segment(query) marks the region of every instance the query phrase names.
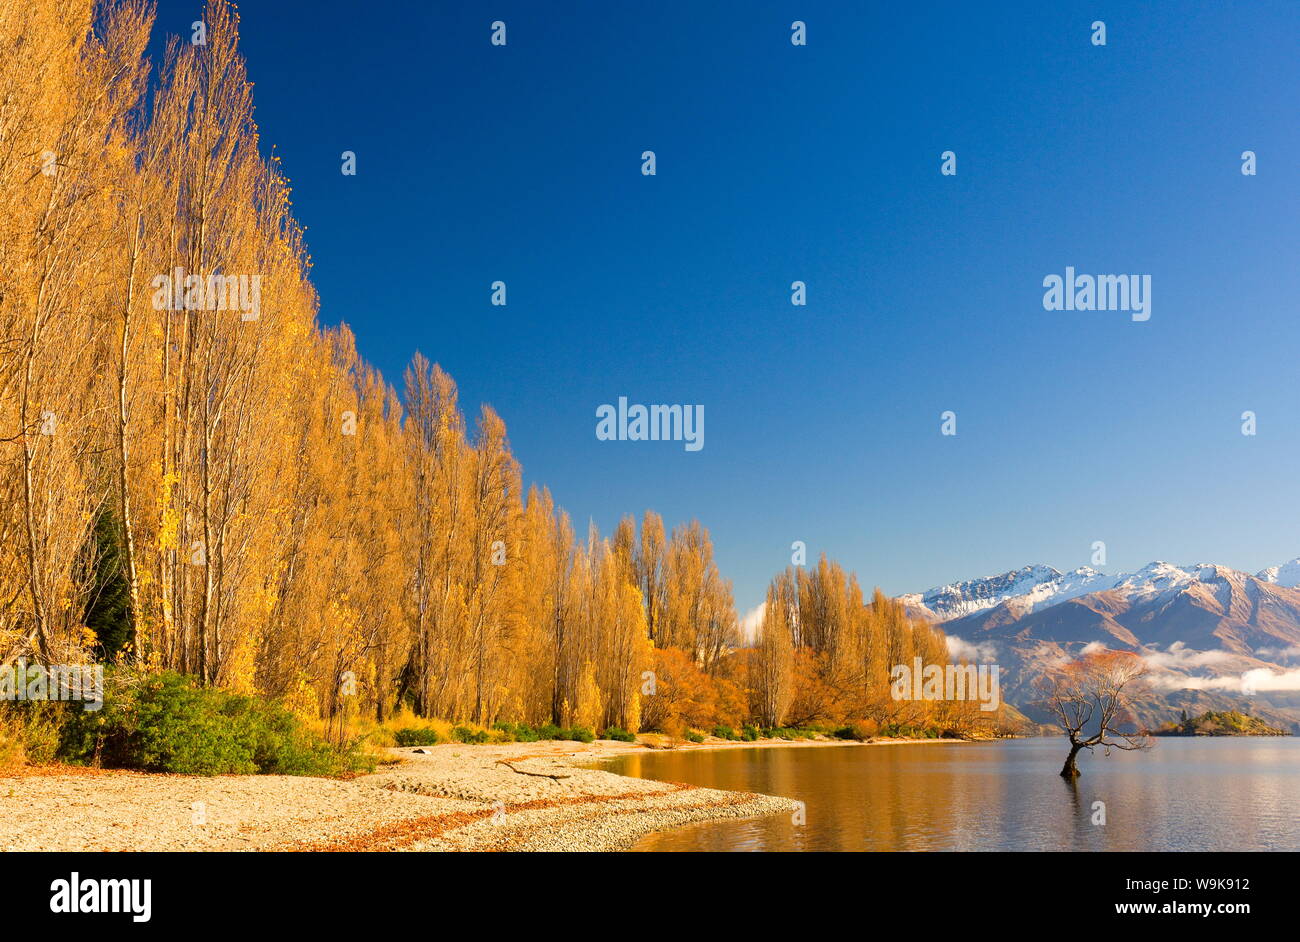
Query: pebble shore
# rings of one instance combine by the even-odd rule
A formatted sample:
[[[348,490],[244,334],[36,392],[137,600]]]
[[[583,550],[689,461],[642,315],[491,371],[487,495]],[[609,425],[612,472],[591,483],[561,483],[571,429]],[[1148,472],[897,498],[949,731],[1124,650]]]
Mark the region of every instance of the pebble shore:
[[[397,763],[349,781],[271,775],[201,777],[52,767],[0,777],[0,849],[19,851],[59,850],[146,851],[620,851],[652,832],[697,821],[792,813],[797,805],[790,799],[625,777],[584,766],[607,756],[646,749],[644,745],[600,741],[590,744],[553,742],[466,746],[454,744],[392,750]]]

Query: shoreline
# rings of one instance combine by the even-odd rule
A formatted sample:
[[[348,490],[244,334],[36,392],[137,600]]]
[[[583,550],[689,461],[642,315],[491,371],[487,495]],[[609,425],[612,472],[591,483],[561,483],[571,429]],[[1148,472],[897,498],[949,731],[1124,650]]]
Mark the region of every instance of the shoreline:
[[[0,777],[0,850],[204,851],[622,851],[650,833],[700,821],[791,813],[798,807],[794,799],[625,776],[593,767],[604,760],[630,754],[749,748],[795,748],[952,743],[966,740],[880,740],[873,742],[813,740],[713,741],[665,746],[646,736],[647,742],[599,740],[589,744],[566,741],[469,745],[452,743],[387,750],[398,761],[350,780],[268,775],[205,777],[68,767],[35,767]]]

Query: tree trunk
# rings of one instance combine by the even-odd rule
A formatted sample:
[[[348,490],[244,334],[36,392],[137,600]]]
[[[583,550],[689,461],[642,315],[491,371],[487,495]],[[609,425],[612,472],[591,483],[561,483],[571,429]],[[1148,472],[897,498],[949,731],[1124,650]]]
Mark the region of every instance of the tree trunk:
[[[1081,776],[1076,764],[1076,757],[1083,747],[1079,744],[1072,744],[1071,750],[1067,759],[1060,773],[1061,777],[1071,780]]]
[[[29,414],[31,399],[36,351],[40,340],[40,312],[45,290],[45,279],[43,276],[34,311],[32,333],[26,351],[20,406],[20,428],[23,445],[23,501],[27,543],[28,570],[27,579],[34,625],[33,630],[40,656],[49,664],[51,655],[47,637],[43,590],[41,586],[39,567],[39,543],[36,531],[36,520],[33,472],[35,461],[35,450],[31,443],[32,420]]]
[[[134,534],[135,526],[132,514],[128,482],[129,475],[128,416],[128,365],[130,334],[130,317],[134,294],[134,282],[138,252],[139,229],[141,225],[140,215],[137,211],[134,234],[136,241],[132,246],[120,337],[120,352],[118,381],[118,485],[126,574],[129,590],[133,656],[137,664],[142,663],[145,654],[139,621],[141,614]]]

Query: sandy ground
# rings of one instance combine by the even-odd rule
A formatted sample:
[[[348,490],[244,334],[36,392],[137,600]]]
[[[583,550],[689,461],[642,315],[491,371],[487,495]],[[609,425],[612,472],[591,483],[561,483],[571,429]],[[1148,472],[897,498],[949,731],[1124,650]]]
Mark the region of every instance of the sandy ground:
[[[400,762],[351,781],[268,775],[201,777],[63,768],[36,769],[0,778],[0,850],[267,850],[354,851],[521,850],[602,851],[628,849],[644,834],[695,821],[793,812],[796,803],[789,799],[630,778],[579,766],[604,757],[648,749],[644,745],[601,741],[590,744],[551,742],[469,746],[453,744],[391,750]],[[844,744],[820,742],[734,744],[717,741],[678,749],[851,747]]]

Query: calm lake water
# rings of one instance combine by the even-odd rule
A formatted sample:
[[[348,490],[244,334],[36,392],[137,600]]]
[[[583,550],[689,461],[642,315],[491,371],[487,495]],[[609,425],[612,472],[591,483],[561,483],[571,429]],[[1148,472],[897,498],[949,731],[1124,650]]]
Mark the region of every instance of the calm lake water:
[[[620,757],[601,767],[626,775],[795,798],[806,805],[806,824],[797,827],[788,816],[695,824],[646,837],[634,849],[646,851],[858,851],[869,850],[1162,851],[1300,850],[1300,738],[1282,738],[1160,738],[1149,752],[1079,755],[1081,777],[1073,787],[1057,775],[1067,752],[1063,739],[1025,739],[990,743],[738,749],[638,754]],[[1092,824],[1095,801],[1105,802],[1106,825]]]

